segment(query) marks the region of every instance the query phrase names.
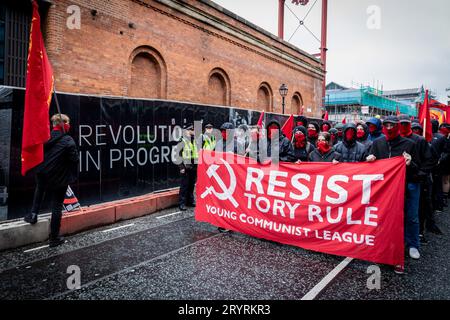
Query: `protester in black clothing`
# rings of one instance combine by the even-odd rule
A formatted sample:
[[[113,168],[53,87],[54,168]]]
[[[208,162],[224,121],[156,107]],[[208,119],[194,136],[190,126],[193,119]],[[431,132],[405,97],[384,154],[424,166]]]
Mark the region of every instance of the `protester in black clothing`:
[[[52,199],[52,213],[50,227],[49,247],[53,247],[64,243],[64,239],[59,234],[62,215],[62,208],[66,192],[69,185],[77,180],[77,165],[79,158],[75,142],[72,137],[68,135],[70,128],[70,120],[68,116],[63,114],[55,114],[51,119],[53,128],[50,139],[44,146],[44,160],[36,169],[36,186],[31,213],[25,216],[24,220],[31,224],[37,223],[38,216],[45,192],[50,194]]]
[[[244,124],[241,124],[238,128],[236,134],[236,153],[243,156],[245,155],[250,143],[248,126]]]
[[[279,151],[273,156],[278,156],[279,161],[289,161],[289,156],[291,152],[291,143],[281,131],[281,126],[277,121],[273,120],[268,123],[266,127],[267,137],[267,157],[274,159],[272,156],[272,148],[274,148],[273,152],[274,151]],[[273,140],[278,138],[278,143],[274,144],[275,140]]]
[[[332,126],[331,122],[330,122],[326,120],[324,121],[323,121],[320,127],[322,133],[323,132],[329,132],[329,131],[332,127]]]
[[[383,133],[382,132],[382,123],[380,119],[373,117],[374,118],[370,118],[366,123],[369,129],[369,140],[373,142],[375,140],[384,137]]]
[[[364,162],[368,154],[365,146],[357,141],[357,132],[356,125],[352,123],[344,125],[343,136],[343,141],[337,144],[334,148],[341,156],[340,161],[343,162]]]
[[[218,146],[222,145],[222,149],[219,151],[236,153],[237,149],[237,143],[236,138],[234,134],[235,126],[230,122],[226,122],[221,125],[220,129],[222,137],[222,140],[218,142],[216,146],[216,151]]]
[[[308,124],[308,119],[306,117],[302,116],[298,116],[296,119],[296,126],[302,126],[306,128],[307,128]]]
[[[424,234],[426,224],[426,226],[428,231],[439,234],[442,234],[435,222],[433,215],[433,209],[431,205],[432,201],[431,189],[432,187],[431,172],[437,161],[433,156],[430,145],[428,143],[423,137],[413,133],[412,130],[412,126],[410,118],[406,115],[399,115],[400,127],[400,135],[405,138],[407,138],[415,142],[416,146],[416,150],[418,157],[418,164],[419,168],[416,174],[413,178],[414,182],[420,183],[421,190],[420,191],[419,214],[419,221],[420,225],[419,234],[422,243],[427,243]]]
[[[331,162],[335,164],[339,163],[341,155],[333,149],[331,139],[331,135],[327,132],[321,132],[318,137],[317,142],[317,148],[309,154],[309,161],[314,162]]]
[[[338,142],[339,144],[338,135],[338,130],[335,128],[331,128],[329,131],[329,132],[331,136],[331,141],[333,146],[337,144]]]
[[[294,128],[292,138],[291,144],[292,144],[291,152],[289,161],[294,162],[303,162],[308,161],[308,155],[316,148],[312,144],[307,141],[307,132],[306,128],[302,126],[297,126],[299,127]]]
[[[307,132],[308,134],[307,139],[311,144],[316,145],[317,139],[320,132],[320,128],[318,124],[315,122],[310,122],[307,127]]]
[[[371,149],[372,143],[373,142],[368,139],[369,135],[369,131],[368,126],[364,123],[358,123],[356,127],[357,131],[356,137],[357,135],[357,141],[365,146],[367,151]]]
[[[374,140],[367,161],[371,162],[377,159],[385,159],[398,156],[403,156],[407,166],[406,172],[405,213],[405,227],[404,232],[406,245],[409,249],[409,254],[412,259],[420,259],[419,246],[420,248],[419,228],[419,215],[420,185],[416,182],[415,177],[419,169],[419,159],[417,155],[415,143],[409,139],[401,137],[399,119],[395,116],[388,116],[383,123],[383,133],[386,137]],[[395,273],[404,273],[404,269],[400,266],[395,266]]]
[[[448,202],[450,185],[450,124],[445,123],[441,125],[440,133],[444,135],[440,139],[440,143],[442,152],[438,163],[438,167],[440,172],[442,176],[442,186],[443,206],[446,207],[448,206]]]
[[[340,123],[337,123],[334,128],[337,130],[337,141],[334,143],[336,144],[342,141],[343,139],[343,132],[344,124]]]
[[[412,132],[415,134],[420,135],[418,136],[423,136],[423,127],[419,124],[421,123],[415,122],[413,121],[411,125]]]
[[[432,172],[433,180],[433,185],[432,189],[433,195],[433,207],[437,213],[442,213],[444,209],[443,188],[442,190],[443,184],[442,167],[440,161],[441,156],[443,151],[443,147],[445,142],[444,137],[439,131],[439,122],[435,119],[431,120],[433,136],[431,143],[431,146],[433,154],[438,161],[438,165],[434,168]]]

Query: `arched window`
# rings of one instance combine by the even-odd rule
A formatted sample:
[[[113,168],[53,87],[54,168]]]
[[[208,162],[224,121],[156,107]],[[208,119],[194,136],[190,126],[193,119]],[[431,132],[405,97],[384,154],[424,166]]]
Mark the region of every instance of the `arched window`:
[[[166,98],[167,69],[163,59],[159,52],[152,48],[147,46],[143,46],[134,50],[130,57],[131,70],[130,75],[130,84],[128,90],[128,95],[132,97],[155,98]]]
[[[269,84],[265,82],[261,83],[261,84],[258,89],[257,96],[257,109],[262,110],[269,112],[273,112],[273,95],[272,90]]]
[[[303,100],[300,93],[299,92],[295,92],[292,97],[291,104],[291,113],[295,115],[297,115],[301,114],[301,108],[303,105]]]
[[[219,68],[215,68],[209,73],[208,80],[208,103],[218,105],[224,105],[222,106],[230,105],[230,99],[231,95],[230,82],[229,78],[225,71]]]

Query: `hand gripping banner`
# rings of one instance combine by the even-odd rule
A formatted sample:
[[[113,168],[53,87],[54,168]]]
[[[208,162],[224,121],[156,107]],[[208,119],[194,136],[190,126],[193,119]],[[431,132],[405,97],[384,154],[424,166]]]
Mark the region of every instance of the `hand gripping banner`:
[[[396,265],[404,265],[404,200],[406,165],[403,157],[381,160],[371,163],[342,163],[335,165],[328,163],[303,163],[299,164],[281,163],[276,165],[266,164],[259,164],[254,161],[234,154],[202,150],[198,166],[196,220],[252,236],[329,254],[355,258],[383,264]]]

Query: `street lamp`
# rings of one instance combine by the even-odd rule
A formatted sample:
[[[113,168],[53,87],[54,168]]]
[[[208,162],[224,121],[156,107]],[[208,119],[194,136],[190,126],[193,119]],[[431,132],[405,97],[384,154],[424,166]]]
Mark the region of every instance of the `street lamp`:
[[[282,112],[284,115],[285,111],[285,97],[286,97],[288,93],[288,89],[287,85],[283,84],[282,84],[279,89],[279,92],[282,98]]]

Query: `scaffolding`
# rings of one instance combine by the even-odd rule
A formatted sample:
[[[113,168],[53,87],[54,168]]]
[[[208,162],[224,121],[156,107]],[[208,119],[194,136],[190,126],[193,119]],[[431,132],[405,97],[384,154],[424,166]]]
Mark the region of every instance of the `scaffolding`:
[[[339,121],[345,117],[355,119],[366,119],[378,115],[382,116],[395,115],[398,111],[403,114],[416,117],[417,115],[417,111],[416,106],[410,105],[382,96],[383,91],[367,86],[362,86],[358,89],[332,90],[327,91],[325,99],[325,105],[326,109],[335,121]]]

